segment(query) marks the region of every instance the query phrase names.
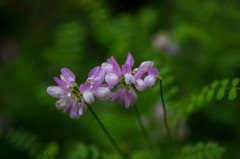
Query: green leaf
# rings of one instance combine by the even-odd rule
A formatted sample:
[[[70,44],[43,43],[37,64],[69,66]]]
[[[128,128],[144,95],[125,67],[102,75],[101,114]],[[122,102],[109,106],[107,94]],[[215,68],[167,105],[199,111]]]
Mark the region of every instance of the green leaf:
[[[216,98],[219,100],[223,98],[225,94],[225,88],[220,88],[217,93]]]
[[[92,159],[98,159],[100,155],[99,150],[96,148],[98,147],[96,147],[92,145],[93,146],[89,146],[89,150],[91,150],[92,154]]]
[[[239,84],[239,78],[234,78],[232,81],[232,86],[235,87]]]
[[[219,81],[214,81],[211,85],[212,88],[216,88],[219,84]]]
[[[193,109],[194,105],[193,103],[189,105],[187,109],[187,112],[189,112]]]
[[[228,85],[229,81],[229,79],[224,79],[221,81],[221,85],[224,87],[226,87]]]
[[[235,88],[232,88],[229,92],[229,98],[230,100],[234,100],[236,98],[237,92]]]
[[[201,143],[199,143],[195,145],[187,145],[181,148],[181,150],[180,154],[179,154],[173,159],[214,159],[221,158],[225,150],[224,147],[219,146],[218,144],[213,142],[209,142],[205,144],[200,142]]]
[[[199,95],[196,100],[197,105],[203,104],[202,103],[204,99],[204,96],[203,95]]]
[[[212,89],[213,90],[209,90],[206,95],[206,101],[208,101],[212,100],[212,99],[214,95],[214,90]]]
[[[209,89],[209,88],[210,87],[206,86],[202,89],[202,93],[206,93]]]

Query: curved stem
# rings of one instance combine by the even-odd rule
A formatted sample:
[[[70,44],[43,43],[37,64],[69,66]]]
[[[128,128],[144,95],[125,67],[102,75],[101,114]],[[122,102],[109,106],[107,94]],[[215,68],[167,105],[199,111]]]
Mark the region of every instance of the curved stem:
[[[160,81],[160,91],[162,103],[164,112],[164,125],[169,139],[172,144],[172,135],[171,135],[167,120],[166,108],[163,96],[162,80],[162,79],[163,78],[159,77]]]
[[[142,132],[145,140],[150,150],[151,150],[151,147],[149,138],[147,133],[145,129],[141,120],[140,115],[136,106],[136,104],[134,107],[136,114],[138,122],[140,126]]]
[[[90,106],[87,107],[90,109],[90,110],[92,114],[98,122],[101,127],[112,143],[115,148],[122,156],[123,157],[127,156],[121,151],[116,143],[109,133],[100,120],[97,116],[96,114]]]

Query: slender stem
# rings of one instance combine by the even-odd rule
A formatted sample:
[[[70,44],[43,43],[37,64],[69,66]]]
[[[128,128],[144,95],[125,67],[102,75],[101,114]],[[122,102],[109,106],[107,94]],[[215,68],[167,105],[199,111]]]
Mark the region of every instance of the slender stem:
[[[142,132],[145,140],[150,150],[151,150],[151,147],[149,138],[147,133],[145,129],[141,120],[139,112],[136,105],[134,107],[136,114],[138,122],[140,126]]]
[[[172,135],[171,135],[167,120],[166,108],[163,96],[162,80],[162,79],[163,78],[159,77],[160,81],[160,91],[162,103],[164,112],[164,123],[167,134],[170,141],[172,144]]]
[[[114,140],[109,133],[100,120],[97,116],[96,114],[90,106],[87,107],[90,109],[90,110],[92,114],[98,122],[100,126],[101,126],[103,130],[110,140],[114,146],[115,148],[123,157],[126,156],[119,148],[115,141]]]

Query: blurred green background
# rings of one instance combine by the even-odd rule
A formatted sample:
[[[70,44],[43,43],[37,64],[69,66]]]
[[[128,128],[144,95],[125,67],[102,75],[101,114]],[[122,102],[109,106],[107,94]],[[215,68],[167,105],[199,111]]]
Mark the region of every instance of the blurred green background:
[[[230,86],[220,85],[218,81],[209,88],[202,91],[205,85],[210,85],[215,80],[230,79],[240,76],[240,14],[239,10],[240,1],[206,0],[158,0],[140,1],[134,2],[123,0],[105,0],[101,1],[95,0],[1,0],[0,5],[0,105],[0,159],[22,159],[35,158],[47,152],[56,159],[107,158],[117,158],[116,152],[108,139],[89,111],[77,120],[70,119],[68,114],[56,109],[55,100],[46,93],[46,88],[51,85],[56,85],[53,80],[53,76],[59,76],[61,67],[66,67],[70,69],[76,74],[78,83],[85,82],[88,72],[111,56],[115,57],[120,64],[124,63],[127,53],[131,52],[135,59],[135,68],[143,61],[152,60],[163,78],[164,94],[168,107],[168,118],[172,133],[174,134],[175,150],[168,142],[163,124],[163,116],[158,84],[153,88],[149,88],[143,92],[137,92],[139,97],[137,103],[143,121],[151,139],[153,150],[154,158],[185,158],[189,154],[195,158],[201,158],[202,151],[209,148],[211,152],[206,152],[206,156],[213,151],[212,158],[229,158],[236,159],[240,158],[240,97],[234,97],[234,90],[239,90],[238,85]],[[96,101],[92,107],[119,145],[121,149],[134,159],[147,159],[151,157],[138,126],[133,108],[127,110],[117,102],[108,102]],[[222,98],[215,97],[219,88],[226,89],[226,95]],[[234,88],[232,97],[227,97],[230,88]]]

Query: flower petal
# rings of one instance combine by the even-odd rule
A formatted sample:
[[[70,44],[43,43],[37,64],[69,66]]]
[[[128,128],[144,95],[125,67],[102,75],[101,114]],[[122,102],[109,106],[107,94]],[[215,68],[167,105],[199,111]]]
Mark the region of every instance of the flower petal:
[[[72,100],[70,99],[61,99],[56,102],[56,107],[59,109],[66,109],[70,107],[72,103]]]
[[[72,119],[76,119],[79,118],[78,111],[80,107],[80,103],[79,105],[78,102],[75,101],[72,105],[70,112],[70,116]]]
[[[93,103],[95,99],[94,98],[93,94],[89,91],[85,91],[83,94],[83,98],[86,103],[91,104]]]
[[[154,86],[156,82],[156,78],[152,75],[149,75],[144,78],[144,83],[146,87],[150,87]]]
[[[159,71],[155,68],[149,67],[148,69],[148,73],[149,75],[153,75],[154,77],[158,77],[159,75]]]
[[[130,88],[128,92],[128,94],[131,94],[131,99],[132,97],[131,104],[129,105],[134,106],[135,105],[138,97],[134,89],[132,88]]]
[[[143,72],[140,71],[138,72],[134,75],[134,79],[136,80],[141,78],[143,76]]]
[[[110,85],[114,85],[118,84],[120,80],[119,76],[118,76],[114,73],[107,73],[107,75],[105,77],[105,81]]]
[[[81,116],[86,112],[87,108],[86,104],[85,103],[81,103],[81,107],[78,112],[79,116]]]
[[[93,76],[99,71],[100,67],[101,66],[97,66],[95,67],[91,70],[90,71],[88,74],[88,77],[92,77]]]
[[[47,93],[53,97],[57,98],[61,98],[65,93],[63,89],[59,86],[49,86],[47,89]]]
[[[105,73],[104,72],[100,66],[98,66],[94,67],[89,73],[88,76],[88,80],[92,82],[98,83],[102,83],[104,80]]]
[[[111,58],[107,59],[107,61],[110,65],[111,63],[113,67],[113,69],[112,69],[114,73],[120,77],[121,77],[122,74],[121,71],[120,67],[116,60],[112,55]]]
[[[54,77],[54,81],[64,90],[67,90],[68,88],[66,83],[62,80],[57,77]]]
[[[84,84],[81,84],[79,88],[82,93],[88,90],[90,90],[90,88],[91,84],[88,82]]]
[[[130,87],[129,88],[123,87],[118,87],[118,88],[115,92],[115,94],[113,98],[112,97],[112,101],[113,101],[118,98],[121,105],[124,105],[127,109],[131,106],[135,105],[135,104],[137,100],[137,95],[134,89]]]
[[[101,68],[107,73],[109,73],[113,71],[113,65],[105,62],[103,64],[102,62]]]
[[[141,63],[140,66],[136,69],[134,70],[137,72],[142,72],[143,74],[147,72],[149,67],[152,67],[153,66],[153,62],[151,61],[145,61]]]
[[[135,85],[136,89],[138,89],[140,91],[144,91],[146,87],[144,81],[141,79],[139,79],[135,81]]]
[[[67,68],[62,68],[61,71],[62,74],[66,80],[70,83],[74,83],[76,78],[73,72],[71,71]]]
[[[128,109],[130,106],[134,106],[136,103],[137,99],[137,95],[134,89],[130,87],[129,89],[128,87],[126,94],[127,92],[127,97],[126,101],[128,102],[125,103],[125,107]]]
[[[126,73],[132,74],[130,73],[132,73],[132,69],[130,65],[129,64],[125,64],[123,65],[122,66],[122,72],[124,76]]]
[[[98,99],[106,101],[106,100],[110,100],[113,96],[114,95],[110,90],[108,87],[99,87],[95,90],[94,94]]]
[[[128,53],[128,54],[125,64],[129,64],[132,68],[134,64],[134,59],[131,53]]]
[[[129,85],[129,84],[133,83],[134,85],[135,81],[135,80],[133,76],[131,76],[133,75],[128,73],[126,74],[125,75],[125,83]]]

